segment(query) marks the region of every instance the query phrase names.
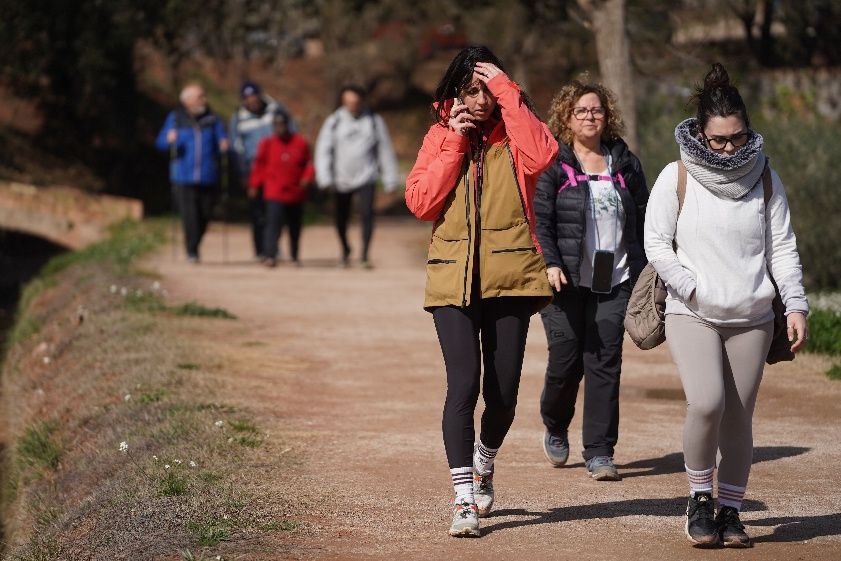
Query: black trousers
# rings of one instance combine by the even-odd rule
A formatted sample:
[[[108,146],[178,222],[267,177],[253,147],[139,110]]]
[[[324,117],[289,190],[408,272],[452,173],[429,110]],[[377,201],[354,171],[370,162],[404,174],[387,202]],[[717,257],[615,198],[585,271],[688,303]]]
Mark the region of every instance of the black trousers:
[[[264,244],[265,256],[273,259],[278,257],[278,244],[280,236],[284,227],[288,227],[290,243],[290,255],[293,261],[298,261],[299,240],[301,232],[304,206],[302,203],[296,204],[288,204],[275,201],[266,201],[266,222]]]
[[[581,379],[585,377],[583,425],[583,456],[586,461],[597,456],[613,456],[618,437],[620,377],[624,331],[623,322],[631,289],[627,281],[613,288],[611,294],[597,294],[584,287],[565,287],[541,313],[549,348],[549,358],[540,405],[543,421],[549,432],[558,433],[567,430],[574,416],[577,393]]]
[[[362,225],[362,240],[363,244],[361,257],[363,261],[367,261],[374,225],[374,199],[376,188],[376,183],[371,183],[349,192],[336,192],[336,210],[335,221],[343,252],[343,258],[347,258],[351,251],[347,238],[347,228],[352,207],[352,201],[355,194],[359,193],[358,207]]]
[[[530,318],[535,308],[535,299],[530,297],[501,297],[486,299],[476,299],[466,308],[449,306],[436,308],[432,313],[445,364],[447,377],[447,390],[442,424],[445,449],[450,468],[471,466],[475,439],[474,414],[480,390],[481,369],[484,365],[483,395],[486,406],[481,419],[480,441],[491,449],[500,447],[514,419],[516,403]]]
[[[199,246],[208,226],[214,205],[218,195],[218,191],[214,185],[190,184],[175,184],[173,188],[173,195],[182,220],[186,252],[189,257],[199,258]]]
[[[248,211],[252,229],[252,235],[254,250],[256,256],[264,256],[264,244],[266,221],[266,204],[262,197],[262,188],[256,192],[256,197],[249,198],[248,203]]]

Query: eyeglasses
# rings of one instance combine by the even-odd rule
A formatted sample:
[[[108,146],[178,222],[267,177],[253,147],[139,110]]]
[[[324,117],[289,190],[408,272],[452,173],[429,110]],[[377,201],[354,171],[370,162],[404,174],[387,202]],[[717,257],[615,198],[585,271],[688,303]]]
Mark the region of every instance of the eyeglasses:
[[[591,114],[593,118],[597,120],[602,118],[606,115],[606,111],[604,107],[595,107],[591,108],[579,107],[575,107],[572,111],[572,115],[579,120],[584,120],[588,114]]]
[[[720,136],[707,137],[704,133],[701,134],[711,149],[716,150],[721,150],[725,149],[728,143],[732,145],[734,149],[742,147],[748,142],[749,132],[743,132],[728,137]]]

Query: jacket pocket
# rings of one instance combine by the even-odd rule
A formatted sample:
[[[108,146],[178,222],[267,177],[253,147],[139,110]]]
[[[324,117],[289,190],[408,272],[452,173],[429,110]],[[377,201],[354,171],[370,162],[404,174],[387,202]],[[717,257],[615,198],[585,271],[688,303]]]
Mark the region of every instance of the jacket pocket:
[[[426,271],[427,275],[426,290],[426,306],[432,306],[452,304],[460,304],[463,300],[465,290],[468,247],[468,240],[445,240],[433,234],[429,249]]]

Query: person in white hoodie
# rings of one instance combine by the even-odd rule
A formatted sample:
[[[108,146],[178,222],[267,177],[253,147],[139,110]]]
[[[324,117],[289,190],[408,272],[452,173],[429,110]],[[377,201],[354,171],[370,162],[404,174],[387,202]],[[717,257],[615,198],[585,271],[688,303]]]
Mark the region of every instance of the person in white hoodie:
[[[752,463],[752,415],[773,331],[772,303],[776,282],[785,308],[791,351],[798,351],[809,337],[806,318],[809,309],[802,282],[802,272],[785,191],[780,177],[771,169],[772,195],[766,204],[762,178],[768,163],[761,134],[751,129],[745,105],[723,66],[716,62],[693,97],[698,115],[679,124],[674,132],[687,173],[685,197],[681,210],[677,194],[678,162],[665,166],[651,191],[644,228],[644,244],[647,258],[667,285],[666,338],[680,376],[688,404],[683,436],[684,460],[690,488],[685,531],[690,541],[699,546],[751,547],[751,542],[738,518]],[[716,515],[712,491],[718,452],[718,511]]]
[[[359,86],[347,85],[340,92],[340,106],[323,123],[317,139],[315,149],[316,180],[320,188],[336,190],[336,226],[342,249],[341,263],[348,267],[351,251],[347,238],[347,227],[354,194],[359,194],[359,210],[362,221],[362,241],[361,266],[370,269],[369,252],[374,226],[374,198],[377,180],[381,178],[386,192],[393,192],[399,184],[399,174],[395,155],[385,121],[366,105],[366,91]]]

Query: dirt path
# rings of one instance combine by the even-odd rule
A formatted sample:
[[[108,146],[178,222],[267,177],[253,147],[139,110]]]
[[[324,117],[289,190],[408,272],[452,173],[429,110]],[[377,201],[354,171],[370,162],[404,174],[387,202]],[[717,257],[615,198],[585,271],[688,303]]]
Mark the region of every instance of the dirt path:
[[[230,263],[219,266],[222,245],[218,229],[211,231],[203,246],[206,264],[196,267],[172,260],[168,251],[152,259],[173,299],[225,307],[240,317],[238,322],[220,322],[206,345],[220,358],[219,381],[230,401],[250,407],[273,439],[272,453],[294,457],[284,470],[266,470],[266,494],[284,498],[296,519],[306,521],[314,531],[275,533],[271,545],[230,544],[234,559],[450,559],[641,559],[668,560],[701,559],[841,559],[841,452],[837,443],[841,417],[841,383],[828,381],[822,374],[827,365],[821,358],[803,356],[795,364],[768,368],[760,395],[755,425],[755,459],[744,519],[757,547],[747,551],[694,551],[682,535],[686,488],[680,443],[684,407],[679,382],[665,348],[642,353],[627,342],[623,375],[621,436],[616,456],[625,480],[618,483],[595,482],[587,478],[576,447],[580,446],[580,416],[572,426],[573,464],[556,470],[545,461],[539,443],[543,431],[537,407],[546,357],[545,339],[538,316],[533,319],[520,392],[518,415],[499,456],[496,475],[497,502],[493,516],[483,521],[481,540],[458,540],[447,537],[451,491],[439,428],[444,392],[443,364],[430,316],[421,309],[424,280],[423,255],[428,226],[412,222],[380,222],[373,252],[376,270],[340,269],[334,266],[339,247],[330,228],[318,226],[304,230],[301,269],[283,265],[270,271],[251,263],[248,237],[243,227],[228,231]]]

